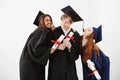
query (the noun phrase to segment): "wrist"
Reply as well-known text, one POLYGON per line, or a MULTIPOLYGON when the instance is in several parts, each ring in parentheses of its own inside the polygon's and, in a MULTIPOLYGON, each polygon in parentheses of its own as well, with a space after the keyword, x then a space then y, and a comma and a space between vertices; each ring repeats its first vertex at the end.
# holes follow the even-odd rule
POLYGON ((71 45, 69 45, 65 46, 69 49, 71 49, 71 45))

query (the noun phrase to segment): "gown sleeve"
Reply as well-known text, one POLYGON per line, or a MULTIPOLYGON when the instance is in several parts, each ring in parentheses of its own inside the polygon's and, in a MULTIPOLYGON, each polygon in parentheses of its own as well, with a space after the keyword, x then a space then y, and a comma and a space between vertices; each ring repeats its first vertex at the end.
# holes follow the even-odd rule
POLYGON ((77 60, 79 58, 80 50, 80 36, 78 32, 75 32, 74 34, 74 38, 75 42, 74 43, 71 39, 71 45, 72 43, 71 50, 69 53, 70 55, 70 60, 73 61, 77 60))
POLYGON ((36 62, 40 64, 45 65, 47 64, 47 61, 49 57, 50 48, 49 48, 45 45, 47 45, 47 40, 46 42, 47 38, 47 31, 43 29, 38 29, 34 31, 34 35, 32 37, 29 41, 27 47, 28 47, 28 51, 31 58, 36 62))
POLYGON ((105 55, 102 51, 100 51, 101 53, 102 63, 101 67, 102 65, 101 70, 101 75, 104 80, 109 80, 110 70, 110 61, 109 57, 105 55))
MULTIPOLYGON (((95 56, 91 57, 93 58, 93 61, 95 64, 96 69, 98 70, 100 75, 102 79, 103 80, 109 80, 109 75, 110 71, 109 73, 110 69, 109 71, 110 67, 110 61, 108 56, 106 56, 100 49, 100 54, 97 60, 96 59, 95 55, 94 54, 95 54, 95 50, 93 55, 95 56)), ((93 80, 95 77, 93 75, 92 78, 89 80, 93 80)))

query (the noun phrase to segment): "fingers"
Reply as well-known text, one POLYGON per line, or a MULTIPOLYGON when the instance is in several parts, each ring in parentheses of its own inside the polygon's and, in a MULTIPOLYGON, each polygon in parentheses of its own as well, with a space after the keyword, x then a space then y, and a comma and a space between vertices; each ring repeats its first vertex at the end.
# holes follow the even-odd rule
POLYGON ((64 43, 65 45, 69 50, 71 48, 71 44, 69 40, 68 39, 64 39, 63 41, 63 45, 64 43))
POLYGON ((60 44, 57 49, 62 50, 64 50, 66 46, 64 45, 66 44, 60 44))
POLYGON ((92 70, 94 70, 95 69, 94 64, 92 61, 88 63, 87 62, 88 67, 92 70))
POLYGON ((55 51, 55 49, 51 48, 50 54, 53 54, 55 51))

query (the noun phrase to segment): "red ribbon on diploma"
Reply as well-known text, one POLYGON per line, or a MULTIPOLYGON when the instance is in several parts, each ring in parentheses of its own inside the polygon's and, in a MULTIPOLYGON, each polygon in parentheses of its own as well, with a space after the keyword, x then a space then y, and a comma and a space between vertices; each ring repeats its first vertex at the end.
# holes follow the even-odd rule
POLYGON ((67 38, 68 38, 72 40, 74 43, 75 41, 73 35, 71 38, 68 34, 66 37, 67 38))
POLYGON ((57 45, 60 45, 60 41, 56 40, 52 40, 50 41, 56 43, 55 47, 57 45))
POLYGON ((87 75, 90 76, 94 75, 94 72, 99 70, 94 69, 96 70, 94 70, 90 73, 87 75))

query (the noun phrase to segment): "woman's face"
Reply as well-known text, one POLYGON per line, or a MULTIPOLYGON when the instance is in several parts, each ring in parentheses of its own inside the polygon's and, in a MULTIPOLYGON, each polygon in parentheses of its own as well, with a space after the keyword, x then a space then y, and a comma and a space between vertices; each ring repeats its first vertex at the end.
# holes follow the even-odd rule
POLYGON ((64 19, 62 19, 62 27, 64 30, 68 30, 70 28, 71 22, 70 24, 70 19, 68 18, 64 19))
POLYGON ((93 28, 92 27, 85 29, 85 31, 83 32, 83 36, 86 38, 88 36, 93 32, 93 28))
POLYGON ((47 15, 44 19, 44 23, 45 27, 50 28, 52 24, 52 21, 50 17, 48 16, 47 15))

